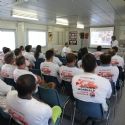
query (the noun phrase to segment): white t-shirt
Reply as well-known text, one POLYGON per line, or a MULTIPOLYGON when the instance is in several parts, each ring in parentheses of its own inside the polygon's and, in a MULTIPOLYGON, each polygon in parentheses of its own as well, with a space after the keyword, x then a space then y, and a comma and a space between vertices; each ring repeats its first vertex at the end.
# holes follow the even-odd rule
POLYGON ((60 67, 62 64, 62 63, 59 59, 59 58, 54 56, 53 59, 53 63, 58 64, 60 67))
POLYGON ((100 56, 104 53, 100 51, 97 51, 92 54, 95 56, 96 60, 100 60, 100 56))
POLYGON ((60 77, 62 80, 66 81, 71 82, 73 77, 76 75, 83 74, 83 70, 76 67, 75 67, 61 66, 59 71, 60 77))
POLYGON ((62 50, 62 56, 66 56, 67 53, 71 53, 71 49, 72 48, 68 47, 65 46, 62 50))
POLYGON ((113 40, 115 41, 112 41, 112 45, 110 46, 114 47, 114 46, 118 47, 119 46, 119 42, 117 40, 113 40))
POLYGON ((34 63, 36 60, 32 53, 30 52, 24 52, 23 55, 26 59, 28 59, 31 63, 32 64, 34 65, 34 63))
POLYGON ((78 68, 81 68, 82 66, 82 60, 79 60, 77 63, 78 68))
POLYGON ((24 123, 26 124, 24 125, 48 125, 48 122, 49 120, 52 116, 52 109, 47 104, 40 102, 33 98, 29 100, 27 99, 22 99, 18 97, 17 92, 18 91, 12 91, 8 93, 7 98, 7 108, 9 112, 13 117, 19 121, 23 120, 21 121, 24 123))
POLYGON ((96 70, 95 68, 95 73, 100 76, 104 77, 110 80, 111 82, 112 80, 115 84, 117 82, 119 74, 119 68, 118 70, 117 66, 107 65, 103 65, 105 66, 97 66, 96 70))
POLYGON ((101 103, 103 107, 103 108, 106 112, 108 109, 107 103, 106 102, 106 98, 110 98, 112 91, 111 85, 109 81, 109 80, 106 79, 95 74, 89 73, 83 73, 85 74, 75 76, 73 77, 72 84, 73 93, 74 97, 82 101, 90 102, 101 103))
POLYGON ((52 76, 58 77, 59 70, 59 66, 56 64, 52 62, 43 62, 42 64, 41 62, 40 69, 42 73, 42 74, 52 76))
POLYGON ((41 58, 45 59, 45 55, 42 53, 40 53, 39 56, 39 58, 41 58))
POLYGON ((116 66, 120 66, 120 67, 124 68, 124 59, 120 56, 116 54, 117 55, 114 55, 111 59, 111 64, 116 66))
POLYGON ((13 78, 13 73, 16 68, 16 66, 9 64, 4 64, 1 69, 1 76, 7 78, 13 78))
POLYGON ((13 73, 15 83, 17 79, 21 76, 26 74, 30 74, 34 76, 37 82, 37 78, 36 75, 35 75, 31 72, 27 70, 24 69, 20 69, 16 68, 13 73))

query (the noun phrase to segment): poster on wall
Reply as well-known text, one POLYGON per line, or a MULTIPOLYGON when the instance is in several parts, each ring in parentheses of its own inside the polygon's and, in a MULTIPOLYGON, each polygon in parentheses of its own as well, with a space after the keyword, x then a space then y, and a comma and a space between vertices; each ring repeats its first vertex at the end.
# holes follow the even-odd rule
POLYGON ((77 45, 77 31, 70 31, 69 34, 69 45, 77 45))
POLYGON ((53 38, 53 36, 52 32, 48 32, 48 41, 51 42, 52 42, 53 38))

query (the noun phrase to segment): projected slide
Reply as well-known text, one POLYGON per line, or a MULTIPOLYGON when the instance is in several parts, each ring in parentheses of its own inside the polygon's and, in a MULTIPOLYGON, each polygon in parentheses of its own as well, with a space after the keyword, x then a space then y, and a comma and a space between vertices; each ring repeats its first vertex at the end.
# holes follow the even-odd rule
POLYGON ((110 48, 111 46, 111 37, 113 36, 114 28, 115 27, 106 27, 104 28, 90 28, 90 47, 98 47, 96 46, 100 45, 104 48, 110 48))

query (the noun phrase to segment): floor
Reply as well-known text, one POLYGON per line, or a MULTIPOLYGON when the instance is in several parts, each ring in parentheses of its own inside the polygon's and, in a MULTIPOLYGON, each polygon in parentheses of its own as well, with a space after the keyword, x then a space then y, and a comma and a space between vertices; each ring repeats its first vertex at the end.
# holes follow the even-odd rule
MULTIPOLYGON (((125 86, 122 91, 122 95, 120 99, 119 99, 115 108, 115 113, 116 111, 115 116, 114 118, 112 114, 109 122, 110 125, 125 125, 125 86)), ((71 122, 70 117, 66 118, 68 117, 64 117, 64 119, 62 123, 62 125, 71 125, 71 122)), ((68 111, 65 111, 69 114, 72 114, 72 110, 70 105, 69 107, 67 106, 69 108, 65 109, 68 111)), ((80 124, 82 123, 77 122, 73 125, 86 125, 84 123, 80 124)), ((97 123, 97 125, 105 125, 104 121, 103 123, 97 123)), ((84 121, 83 118, 82 120, 84 121)), ((79 117, 78 115, 77 117, 79 117)))

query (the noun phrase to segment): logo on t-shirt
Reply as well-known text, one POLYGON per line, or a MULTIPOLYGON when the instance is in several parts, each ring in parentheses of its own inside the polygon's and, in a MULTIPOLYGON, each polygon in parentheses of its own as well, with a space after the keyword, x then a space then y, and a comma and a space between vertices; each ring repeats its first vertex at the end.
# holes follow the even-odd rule
POLYGON ((48 67, 44 67, 43 66, 42 71, 45 75, 50 75, 51 71, 48 67))
POLYGON ((78 79, 76 82, 76 85, 78 89, 77 95, 78 94, 87 96, 94 97, 96 96, 96 93, 95 92, 98 87, 97 86, 93 81, 87 80, 78 79))
POLYGON ((117 59, 112 59, 111 62, 112 65, 118 65, 119 63, 117 59))
POLYGON ((71 81, 73 76, 72 72, 64 71, 62 71, 61 74, 62 79, 65 80, 71 81))

